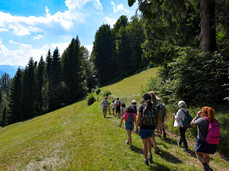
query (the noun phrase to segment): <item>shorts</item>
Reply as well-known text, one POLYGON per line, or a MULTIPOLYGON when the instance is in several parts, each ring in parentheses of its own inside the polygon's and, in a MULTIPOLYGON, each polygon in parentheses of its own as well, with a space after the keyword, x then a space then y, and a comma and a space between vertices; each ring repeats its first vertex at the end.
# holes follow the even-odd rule
POLYGON ((153 136, 154 132, 154 129, 141 129, 140 132, 141 139, 146 139, 153 136))
POLYGON ((126 122, 125 126, 126 124, 126 130, 132 130, 133 132, 134 128, 134 123, 132 123, 126 122))
POLYGON ((209 154, 213 154, 215 153, 217 148, 217 144, 209 144, 205 141, 204 140, 196 139, 195 153, 196 152, 200 152, 209 154))
POLYGON ((103 114, 107 114, 107 108, 103 108, 103 114))
POLYGON ((116 109, 116 113, 120 113, 120 107, 117 107, 116 109))

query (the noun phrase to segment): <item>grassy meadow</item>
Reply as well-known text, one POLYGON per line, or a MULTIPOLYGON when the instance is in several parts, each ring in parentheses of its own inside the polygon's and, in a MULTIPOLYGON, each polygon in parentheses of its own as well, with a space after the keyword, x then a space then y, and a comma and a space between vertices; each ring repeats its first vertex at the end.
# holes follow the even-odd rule
MULTIPOLYGON (((140 137, 136 134, 132 134, 133 144, 135 148, 132 152, 125 143, 127 136, 124 126, 118 127, 120 120, 109 114, 107 118, 103 118, 101 103, 103 99, 101 91, 97 101, 90 106, 87 105, 87 99, 63 108, 32 119, 5 127, 0 130, 0 170, 8 171, 17 170, 50 170, 108 170, 191 170, 201 170, 202 168, 194 153, 194 141, 189 141, 190 152, 184 152, 176 144, 177 140, 175 134, 164 139, 156 138, 158 146, 161 150, 159 155, 153 154, 153 159, 154 163, 149 166, 143 165, 142 145, 140 137)), ((102 91, 109 90, 112 94, 109 99, 119 97, 128 104, 132 99, 140 100, 140 87, 146 83, 151 76, 156 76, 157 69, 149 69, 133 76, 127 78, 117 83, 101 88, 102 91)), ((221 158, 219 154, 211 155, 211 165, 214 170, 229 170, 229 163, 221 158)))

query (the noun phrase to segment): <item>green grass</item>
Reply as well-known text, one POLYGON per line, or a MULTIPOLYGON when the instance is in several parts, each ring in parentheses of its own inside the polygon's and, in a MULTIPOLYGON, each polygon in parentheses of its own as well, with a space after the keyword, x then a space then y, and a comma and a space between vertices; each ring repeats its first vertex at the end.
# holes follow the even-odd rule
MULTIPOLYGON (((190 142, 191 153, 184 153, 176 144, 176 137, 164 139, 156 138, 159 147, 162 151, 160 155, 153 154, 154 164, 148 167, 143 165, 142 145, 140 137, 134 133, 132 137, 135 150, 131 151, 128 146, 124 142, 128 138, 123 124, 122 128, 118 127, 120 120, 110 115, 104 120, 101 106, 102 94, 97 101, 90 106, 87 105, 87 100, 82 101, 58 110, 33 119, 8 126, 0 130, 0 170, 78 170, 201 170, 201 166, 194 155, 194 143, 190 142)), ((150 69, 139 74, 128 78, 116 84, 101 89, 112 91, 113 96, 119 96, 128 101, 133 98, 133 94, 138 94, 138 88, 147 81, 138 81, 139 78, 154 75, 154 69, 150 69), (133 93, 126 88, 116 90, 120 85, 132 87, 133 93), (138 80, 132 84, 128 84, 134 80, 138 80), (116 91, 121 93, 115 94, 116 91)), ((217 154, 212 156, 211 163, 214 170, 229 170, 229 164, 217 154)))

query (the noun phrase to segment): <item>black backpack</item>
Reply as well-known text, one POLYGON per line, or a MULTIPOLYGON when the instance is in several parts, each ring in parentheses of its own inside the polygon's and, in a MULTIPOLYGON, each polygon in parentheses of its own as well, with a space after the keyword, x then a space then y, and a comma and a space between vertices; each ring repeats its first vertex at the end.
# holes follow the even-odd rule
POLYGON ((151 109, 147 109, 146 106, 143 110, 141 117, 141 122, 140 120, 141 125, 149 126, 152 127, 156 127, 156 122, 157 124, 156 119, 157 117, 156 116, 155 109, 152 107, 151 109))

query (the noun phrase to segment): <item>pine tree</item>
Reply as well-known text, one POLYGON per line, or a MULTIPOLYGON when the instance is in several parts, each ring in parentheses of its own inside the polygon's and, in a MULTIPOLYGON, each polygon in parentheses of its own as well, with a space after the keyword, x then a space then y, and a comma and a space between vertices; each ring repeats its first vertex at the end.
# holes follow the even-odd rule
POLYGON ((22 89, 22 72, 20 68, 19 67, 16 73, 14 78, 13 79, 11 88, 10 86, 9 101, 9 111, 6 117, 7 123, 8 124, 14 123, 22 120, 26 118, 23 116, 22 107, 21 101, 22 101, 21 93, 22 89))
POLYGON ((23 75, 22 84, 22 111, 25 118, 23 119, 27 119, 33 117, 35 114, 35 93, 35 76, 34 72, 35 68, 33 59, 31 57, 30 59, 27 66, 26 67, 23 75))
POLYGON ((44 85, 44 81, 45 67, 45 62, 43 60, 43 56, 41 56, 40 61, 39 61, 36 75, 36 79, 37 85, 36 83, 37 88, 36 93, 37 91, 37 105, 38 109, 37 109, 38 111, 36 112, 40 113, 42 112, 43 102, 43 93, 42 89, 44 85))
POLYGON ((67 87, 67 91, 69 92, 68 97, 68 104, 74 102, 82 96, 84 92, 83 89, 81 77, 82 70, 81 65, 82 67, 82 60, 80 56, 80 42, 78 37, 76 37, 76 39, 73 38, 70 44, 63 54, 62 60, 63 68, 63 75, 64 81, 67 87))

